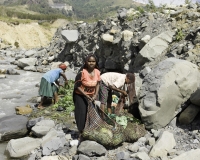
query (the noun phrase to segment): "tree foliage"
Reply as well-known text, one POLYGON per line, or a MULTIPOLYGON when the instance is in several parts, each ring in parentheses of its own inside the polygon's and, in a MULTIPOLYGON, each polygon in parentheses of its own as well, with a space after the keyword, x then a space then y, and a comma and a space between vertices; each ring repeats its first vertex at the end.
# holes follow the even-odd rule
POLYGON ((48 0, 5 0, 4 5, 28 5, 29 9, 29 10, 43 14, 61 14, 67 16, 72 16, 75 18, 82 19, 86 19, 90 18, 95 19, 102 19, 106 18, 108 14, 115 13, 117 9, 123 7, 127 8, 134 7, 133 1, 131 0, 126 0, 126 3, 124 3, 124 0, 75 0, 53 0, 54 3, 61 4, 66 4, 72 6, 73 6, 73 12, 66 12, 66 11, 53 8, 50 7, 49 4, 48 0))

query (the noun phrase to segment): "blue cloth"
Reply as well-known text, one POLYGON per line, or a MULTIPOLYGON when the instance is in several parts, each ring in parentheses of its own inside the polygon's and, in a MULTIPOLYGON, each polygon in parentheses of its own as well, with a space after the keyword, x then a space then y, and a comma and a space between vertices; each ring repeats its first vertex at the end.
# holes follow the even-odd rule
POLYGON ((60 74, 61 73, 63 73, 63 70, 59 68, 55 69, 54 69, 47 72, 41 77, 45 78, 49 83, 52 83, 56 81, 58 78, 59 80, 60 74))

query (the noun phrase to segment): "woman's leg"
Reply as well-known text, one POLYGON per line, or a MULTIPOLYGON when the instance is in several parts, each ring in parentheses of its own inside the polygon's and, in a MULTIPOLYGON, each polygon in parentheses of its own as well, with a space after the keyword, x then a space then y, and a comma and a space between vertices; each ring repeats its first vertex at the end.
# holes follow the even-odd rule
POLYGON ((101 113, 100 111, 100 117, 101 115, 102 119, 105 119, 105 112, 104 114, 106 104, 108 99, 109 90, 110 90, 103 82, 102 80, 100 83, 99 96, 100 103, 101 101, 100 107, 102 111, 101 113))
POLYGON ((109 90, 108 92, 107 105, 108 113, 110 113, 111 115, 112 111, 111 107, 112 99, 112 90, 109 90))
POLYGON ((54 104, 58 102, 58 93, 56 92, 54 92, 54 104))
POLYGON ((47 97, 43 96, 45 97, 41 97, 41 101, 38 106, 37 108, 41 109, 45 108, 42 106, 45 101, 46 101, 47 97))
POLYGON ((82 132, 85 126, 86 119, 87 115, 87 111, 88 103, 84 96, 74 93, 73 96, 74 103, 75 107, 75 118, 77 126, 78 129, 80 133, 82 132))

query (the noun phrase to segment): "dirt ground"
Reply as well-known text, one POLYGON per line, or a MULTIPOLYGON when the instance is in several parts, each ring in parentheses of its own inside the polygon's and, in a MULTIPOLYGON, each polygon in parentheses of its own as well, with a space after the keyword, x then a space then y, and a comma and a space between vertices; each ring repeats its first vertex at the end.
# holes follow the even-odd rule
POLYGON ((34 23, 24 24, 20 24, 16 25, 12 24, 8 24, 5 22, 0 21, 0 49, 2 49, 8 46, 17 46, 14 44, 18 44, 20 49, 28 49, 40 47, 44 47, 48 45, 57 29, 59 26, 63 26, 67 24, 67 21, 62 19, 59 19, 52 23, 50 27, 46 28, 42 26, 35 22, 34 23))

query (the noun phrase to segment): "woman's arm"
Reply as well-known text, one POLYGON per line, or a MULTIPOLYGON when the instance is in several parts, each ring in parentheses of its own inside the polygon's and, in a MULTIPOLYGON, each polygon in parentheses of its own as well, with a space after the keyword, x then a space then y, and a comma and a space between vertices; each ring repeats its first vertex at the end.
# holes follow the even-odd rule
POLYGON ((59 87, 60 84, 58 80, 56 80, 55 82, 59 87))
POLYGON ((92 101, 94 100, 88 95, 86 94, 85 93, 80 86, 79 88, 78 86, 77 90, 89 100, 92 101))
POLYGON ((60 73, 63 78, 65 79, 65 82, 67 85, 68 81, 66 75, 64 73, 60 73))
POLYGON ((92 100, 92 98, 86 94, 85 93, 82 89, 81 86, 82 82, 81 81, 82 74, 83 73, 79 72, 76 77, 75 80, 74 89, 77 90, 88 99, 91 100, 92 100))
POLYGON ((114 86, 108 85, 109 88, 113 90, 121 93, 125 96, 127 96, 127 92, 118 88, 113 85, 114 86))

